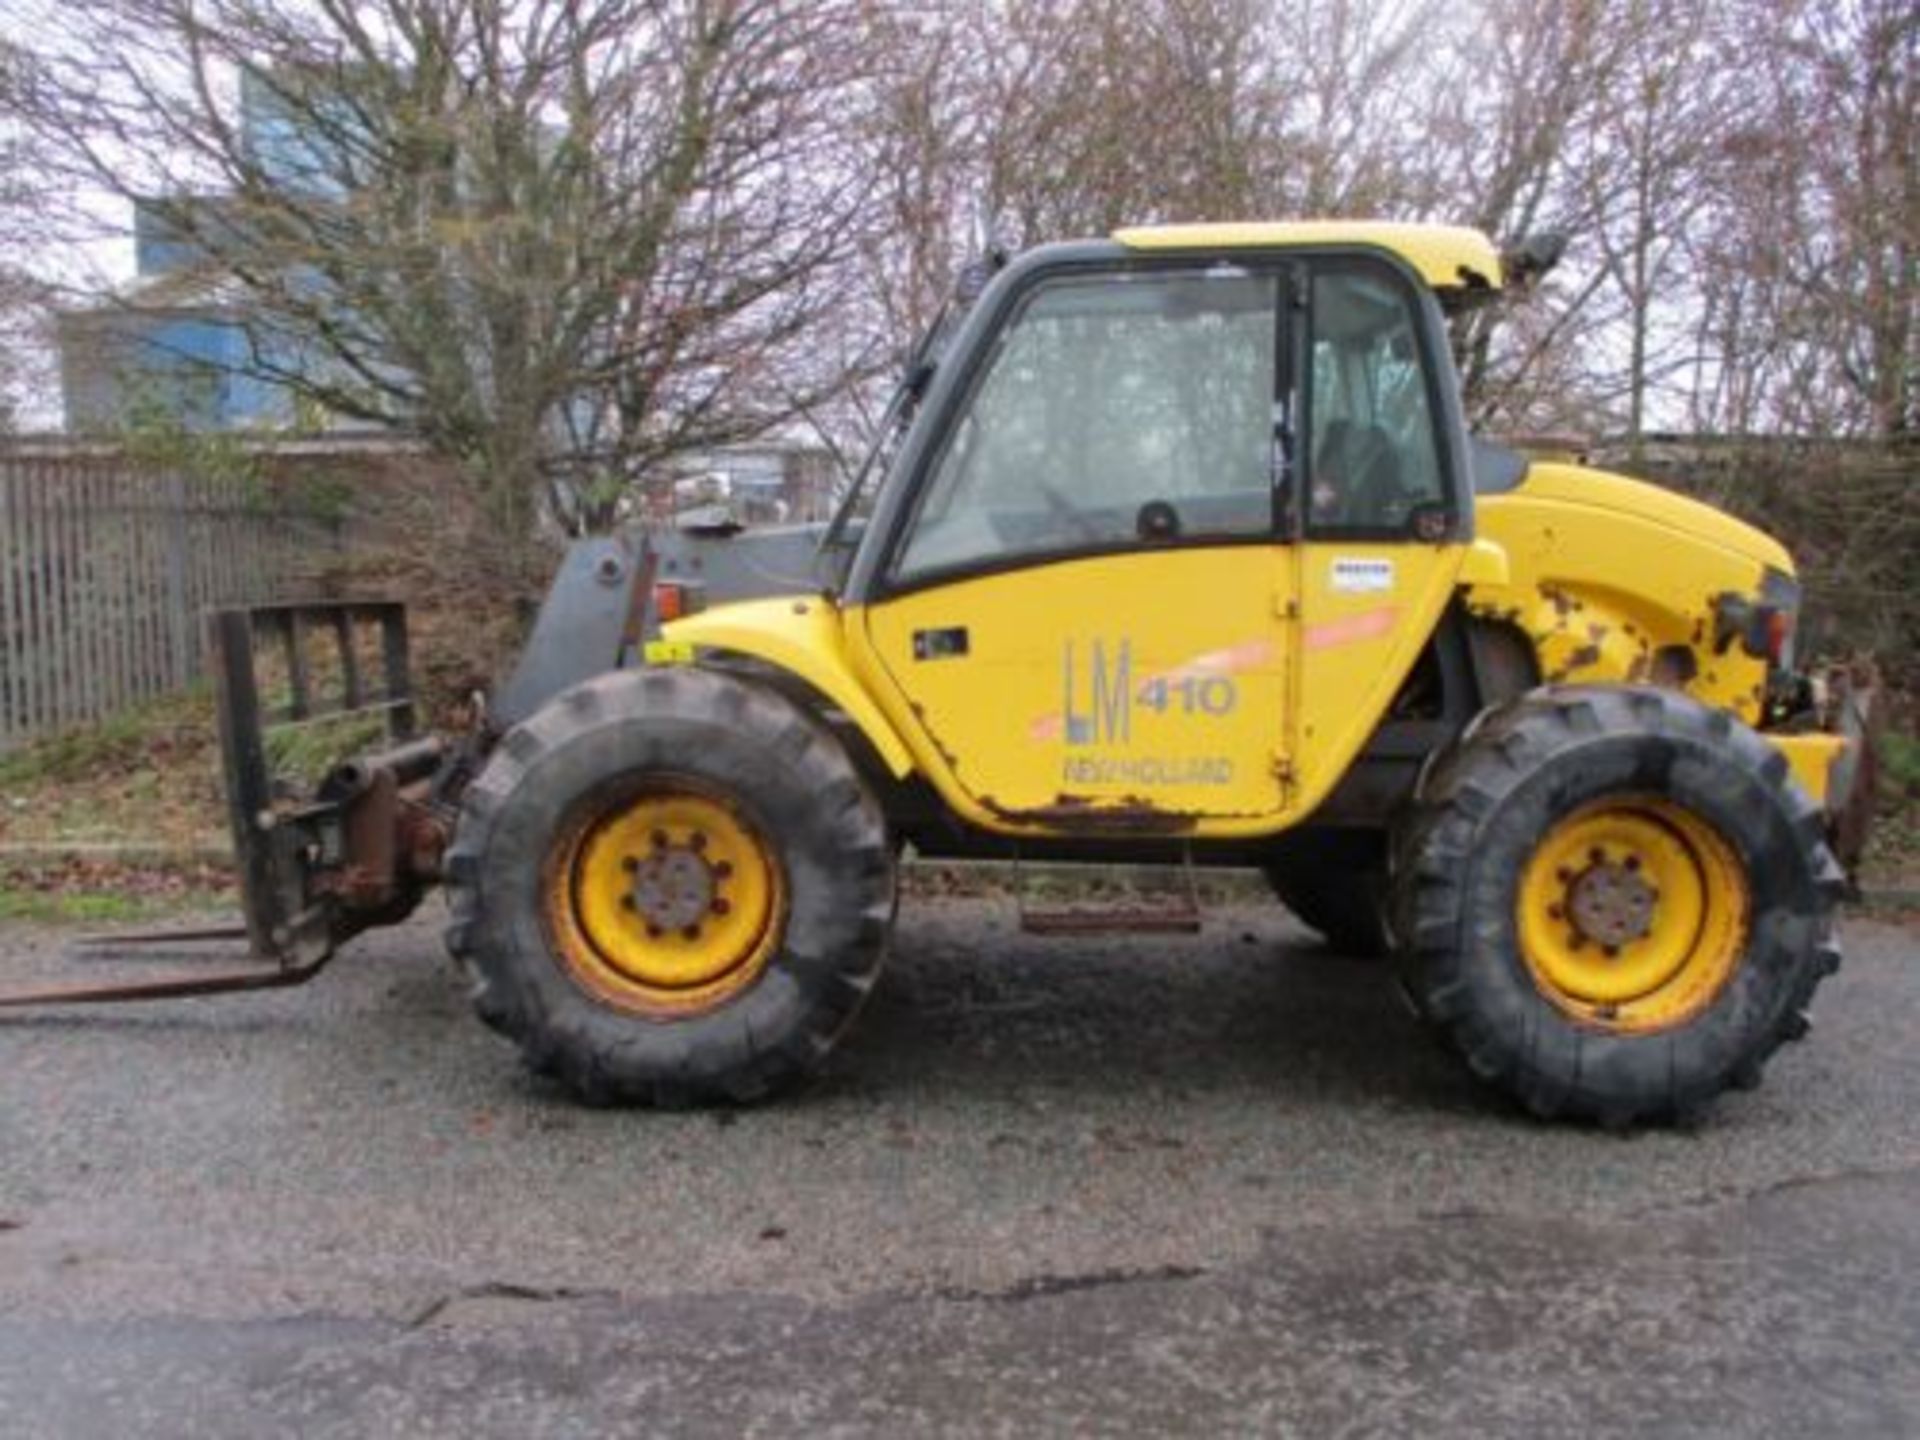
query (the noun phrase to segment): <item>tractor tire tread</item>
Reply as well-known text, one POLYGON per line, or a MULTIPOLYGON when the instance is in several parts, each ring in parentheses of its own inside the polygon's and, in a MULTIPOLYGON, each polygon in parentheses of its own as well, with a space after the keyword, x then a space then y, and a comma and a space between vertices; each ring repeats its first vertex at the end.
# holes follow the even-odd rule
POLYGON ((1802 1032, 1816 987, 1841 963, 1830 912, 1843 887, 1815 806, 1794 783, 1778 751, 1752 730, 1675 692, 1646 686, 1540 688, 1500 707, 1432 766, 1394 838, 1390 865, 1402 985, 1416 1008, 1482 1080, 1501 1086, 1531 1114, 1583 1118, 1608 1128, 1693 1118, 1720 1089, 1752 1087, 1780 1045, 1802 1032), (1722 833, 1735 838, 1748 870, 1755 913, 1746 955, 1728 990, 1700 1015, 1668 1031, 1612 1034, 1579 1026, 1531 987, 1517 951, 1510 887, 1496 872, 1528 844, 1523 827, 1547 813, 1544 785, 1574 796, 1606 794, 1594 767, 1631 777, 1664 776, 1692 804, 1715 807, 1722 833))
POLYGON ((508 733, 467 791, 446 864, 450 917, 443 940, 471 979, 471 1000, 484 1023, 517 1043, 530 1071, 556 1079, 591 1104, 648 1104, 663 1108, 712 1103, 750 1104, 793 1087, 819 1067, 872 991, 885 959, 897 888, 883 815, 838 740, 784 697, 730 675, 678 667, 610 672, 573 687, 508 733), (539 872, 556 813, 542 794, 559 786, 584 795, 607 765, 697 771, 718 783, 731 780, 727 766, 757 767, 755 797, 774 847, 801 846, 808 859, 803 875, 789 862, 790 902, 783 944, 755 984, 710 1012, 664 1021, 625 1012, 590 997, 529 934, 541 933, 529 913, 528 877, 539 872))

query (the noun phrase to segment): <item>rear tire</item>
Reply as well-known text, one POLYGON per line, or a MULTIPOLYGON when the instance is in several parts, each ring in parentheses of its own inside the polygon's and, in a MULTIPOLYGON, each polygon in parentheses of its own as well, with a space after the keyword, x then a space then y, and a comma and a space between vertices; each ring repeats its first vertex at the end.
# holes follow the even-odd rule
POLYGON ((1330 949, 1351 958, 1378 959, 1393 949, 1389 922, 1390 890, 1384 864, 1378 854, 1353 858, 1350 864, 1342 864, 1339 857, 1317 858, 1298 853, 1269 863, 1264 872, 1278 899, 1303 923, 1323 935, 1330 949))
POLYGON ((1824 843, 1822 815, 1791 780, 1785 759, 1747 726, 1671 691, 1625 687, 1566 687, 1532 694, 1493 711, 1429 773, 1396 848, 1393 884, 1403 977, 1413 1000, 1478 1077, 1503 1089, 1540 1117, 1581 1117, 1612 1125, 1687 1117, 1728 1086, 1752 1087, 1776 1047, 1806 1030, 1805 1008, 1819 982, 1840 965, 1830 915, 1844 878, 1824 843))
POLYGON ((689 668, 611 672, 567 691, 505 736, 467 792, 446 872, 453 917, 446 943, 471 974, 480 1017, 519 1045, 528 1063, 595 1103, 679 1104, 756 1100, 791 1086, 819 1066, 859 1010, 882 966, 895 903, 895 867, 882 814, 837 740, 782 696, 734 678, 689 668))

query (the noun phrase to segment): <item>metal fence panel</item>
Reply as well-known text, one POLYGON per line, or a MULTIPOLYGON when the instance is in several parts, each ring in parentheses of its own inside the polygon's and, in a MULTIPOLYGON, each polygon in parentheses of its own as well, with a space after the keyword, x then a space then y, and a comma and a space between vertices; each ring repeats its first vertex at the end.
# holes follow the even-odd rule
POLYGON ((340 552, 343 541, 339 518, 307 509, 266 482, 152 470, 115 457, 91 456, 0 456, 0 753, 36 736, 105 717, 137 701, 183 687, 199 677, 203 661, 202 613, 211 607, 309 598, 307 576, 340 552))

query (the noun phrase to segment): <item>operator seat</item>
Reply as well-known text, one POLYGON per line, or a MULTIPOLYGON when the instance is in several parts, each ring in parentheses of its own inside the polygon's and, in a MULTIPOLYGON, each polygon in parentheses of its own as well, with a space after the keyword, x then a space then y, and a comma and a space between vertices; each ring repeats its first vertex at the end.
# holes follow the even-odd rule
POLYGON ((1379 525, 1388 518, 1390 503, 1399 491, 1399 457, 1389 433, 1381 426, 1334 419, 1325 426, 1313 476, 1314 500, 1312 511, 1315 521, 1342 526, 1379 525))

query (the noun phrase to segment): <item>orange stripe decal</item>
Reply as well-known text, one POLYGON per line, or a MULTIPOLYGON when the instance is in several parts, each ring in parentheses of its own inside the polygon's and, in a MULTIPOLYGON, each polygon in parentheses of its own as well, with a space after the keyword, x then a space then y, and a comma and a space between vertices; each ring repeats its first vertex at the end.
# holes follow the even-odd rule
POLYGON ((1398 607, 1388 606, 1305 627, 1302 642, 1304 650, 1313 651, 1337 648, 1390 634, 1395 628, 1398 616, 1398 607))

